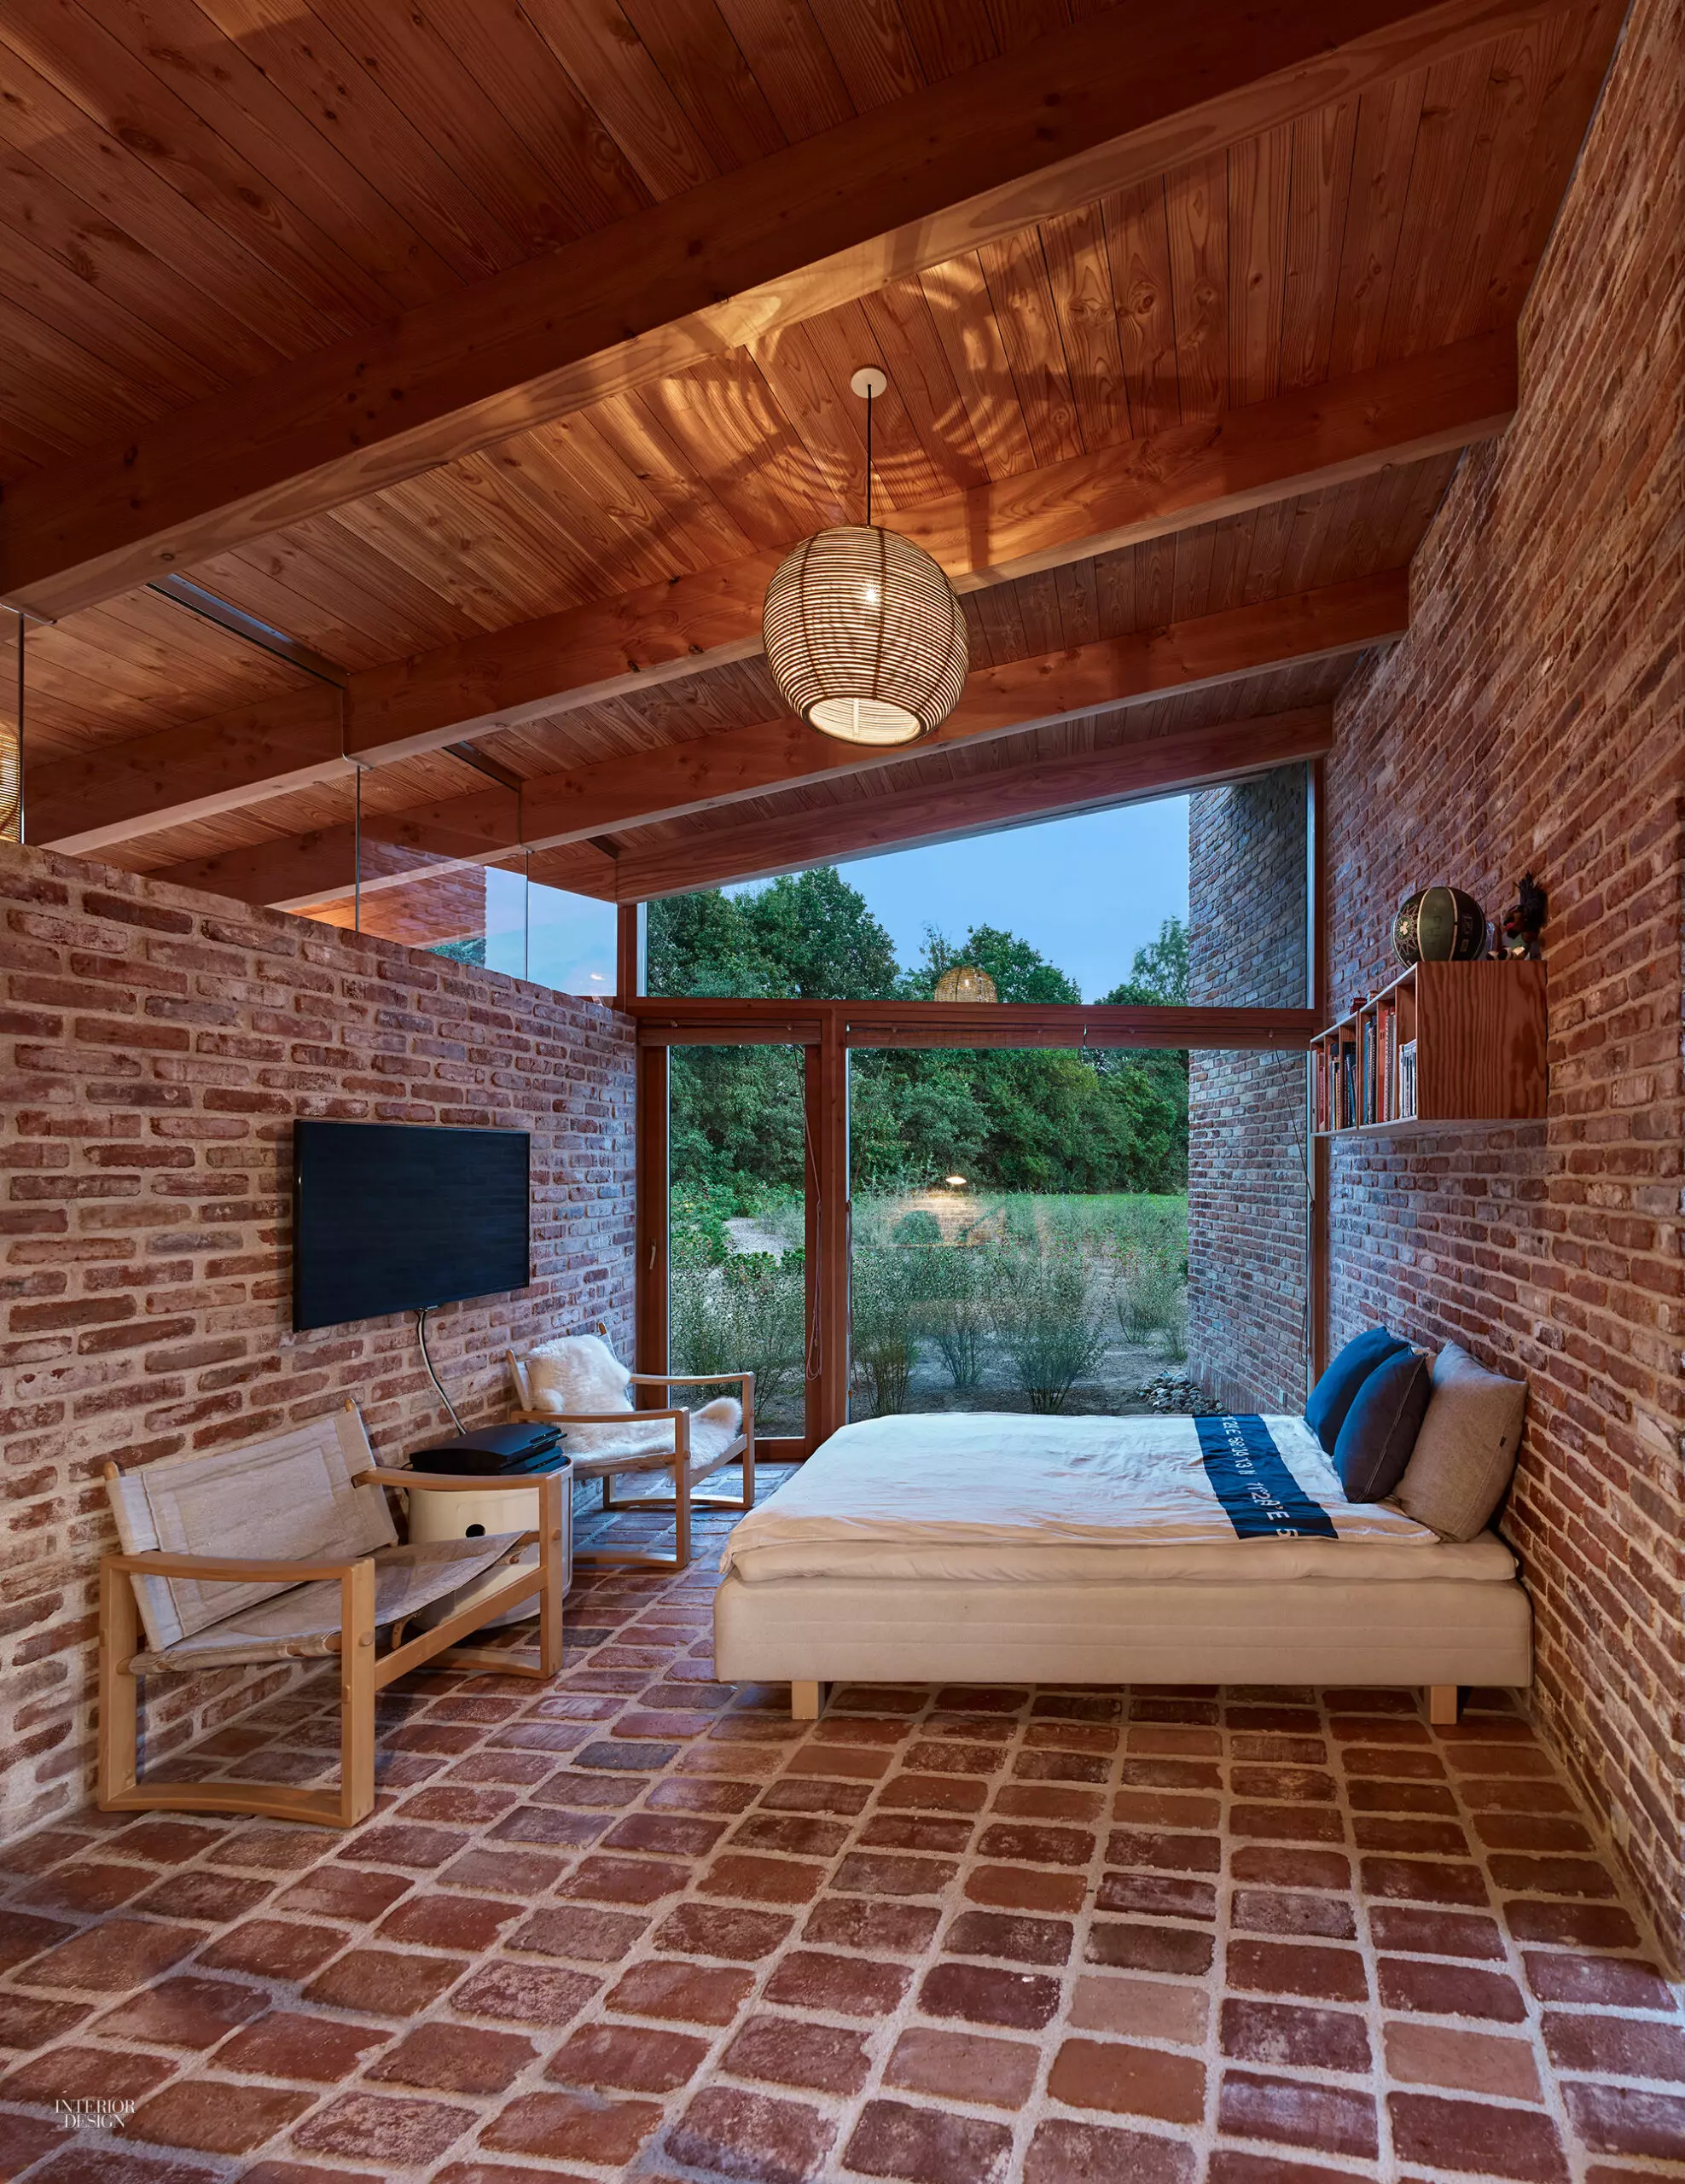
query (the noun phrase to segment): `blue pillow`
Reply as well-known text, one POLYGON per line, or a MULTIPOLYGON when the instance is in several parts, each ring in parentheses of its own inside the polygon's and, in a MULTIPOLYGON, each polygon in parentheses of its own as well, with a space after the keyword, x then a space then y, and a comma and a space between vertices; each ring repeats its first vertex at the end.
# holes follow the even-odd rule
POLYGON ((1397 1485, 1412 1455, 1432 1392, 1431 1370, 1426 1356, 1408 1349, 1386 1359, 1359 1385, 1338 1437, 1333 1459, 1350 1502, 1375 1502, 1386 1498, 1397 1485))
POLYGON ((1332 1455, 1350 1407, 1363 1381, 1386 1359, 1409 1347, 1403 1339, 1380 1325, 1364 1332, 1345 1345, 1331 1362, 1306 1401, 1304 1418, 1325 1450, 1332 1455))

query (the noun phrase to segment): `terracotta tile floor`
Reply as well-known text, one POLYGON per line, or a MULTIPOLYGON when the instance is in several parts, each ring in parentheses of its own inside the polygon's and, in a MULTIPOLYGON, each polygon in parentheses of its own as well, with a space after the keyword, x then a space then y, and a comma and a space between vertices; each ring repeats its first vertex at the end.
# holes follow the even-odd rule
MULTIPOLYGON (((380 1809, 351 1838, 273 1823, 79 1814, 12 1853, 0 1914, 0 2175, 48 2184, 324 2184, 328 2178, 516 2184, 553 2179, 909 2180, 919 2184, 1269 2184, 1483 2177, 1615 2184, 1685 2175, 1685 2021, 1548 1758, 1505 1696, 1478 1694, 1462 1727, 1436 1733, 1398 1692, 843 1688, 817 1725, 793 1726, 783 1687, 733 1689, 709 1681, 712 1542, 686 1576, 584 1576, 571 1599, 567 1667, 549 1691, 482 1675, 425 1673, 385 1702, 380 1809), (125 2103, 122 2129, 67 2129, 56 2100, 125 2103)), ((319 1684, 244 1717, 200 1755, 290 1781, 316 1777, 336 1731, 319 1684)))

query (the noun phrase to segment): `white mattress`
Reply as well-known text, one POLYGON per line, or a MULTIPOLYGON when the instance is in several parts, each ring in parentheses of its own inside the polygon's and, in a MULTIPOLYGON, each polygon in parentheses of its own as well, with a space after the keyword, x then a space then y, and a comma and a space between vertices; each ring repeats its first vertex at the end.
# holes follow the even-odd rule
POLYGON ((1281 1532, 1244 1538, 1210 1481, 1194 1420, 1183 1417, 1049 1419, 989 1414, 942 1414, 868 1420, 841 1429, 770 1498, 733 1528, 720 1566, 748 1584, 805 1577, 1072 1584, 1254 1583, 1325 1577, 1353 1583, 1422 1579, 1507 1582, 1514 1577, 1514 1559, 1494 1535, 1450 1544, 1388 1504, 1348 1502, 1331 1463, 1301 1418, 1269 1417, 1269 1436, 1296 1488, 1327 1517, 1335 1537, 1281 1532))

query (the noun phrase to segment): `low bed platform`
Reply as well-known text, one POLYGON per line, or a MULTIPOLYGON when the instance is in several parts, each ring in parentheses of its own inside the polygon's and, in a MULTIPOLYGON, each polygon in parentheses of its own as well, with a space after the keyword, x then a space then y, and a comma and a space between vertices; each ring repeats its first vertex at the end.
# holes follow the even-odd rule
POLYGON ((1495 1534, 1449 1544, 1388 1505, 1347 1502, 1333 1467, 1302 1420, 1073 1419, 950 1414, 871 1420, 844 1429, 729 1536, 715 1609, 716 1673, 726 1680, 789 1681, 796 1712, 812 1714, 828 1682, 1387 1685, 1427 1687, 1434 1718, 1454 1718, 1459 1686, 1524 1687, 1531 1682, 1531 1610, 1509 1551, 1495 1534))

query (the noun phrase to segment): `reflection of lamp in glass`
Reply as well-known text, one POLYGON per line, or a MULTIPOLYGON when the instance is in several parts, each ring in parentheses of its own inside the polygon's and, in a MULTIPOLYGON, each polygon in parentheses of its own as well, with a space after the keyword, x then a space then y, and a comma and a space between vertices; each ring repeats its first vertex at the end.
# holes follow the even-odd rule
POLYGON ((12 723, 0 721, 0 840, 15 841, 20 839, 20 813, 21 777, 19 741, 12 723))
POLYGON ((933 997, 938 1002, 960 1003, 997 1003, 999 997, 996 985, 990 974, 975 966, 965 964, 952 967, 939 975, 934 988, 933 997))
POLYGON ((15 681, 15 712, 14 718, 0 717, 0 840, 22 842, 22 738, 24 697, 24 621, 21 613, 14 613, 16 653, 15 665, 7 677, 15 681))
POLYGON ((913 742, 933 731, 956 706, 968 671, 965 618, 943 568, 921 547, 871 520, 871 403, 888 385, 882 369, 868 366, 852 375, 851 390, 867 401, 866 524, 833 526, 799 543, 778 566, 765 595, 763 630, 767 662, 781 695, 808 724, 828 735, 857 745, 891 746, 913 742))

